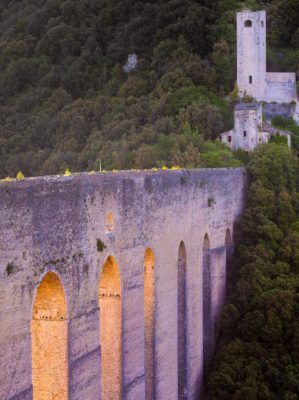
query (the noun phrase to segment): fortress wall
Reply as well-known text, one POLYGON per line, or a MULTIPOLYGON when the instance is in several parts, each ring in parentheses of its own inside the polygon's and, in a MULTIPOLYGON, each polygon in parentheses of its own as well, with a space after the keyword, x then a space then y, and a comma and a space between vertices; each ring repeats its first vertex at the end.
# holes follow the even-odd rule
POLYGON ((296 77, 296 73, 266 73, 266 101, 272 102, 285 103, 289 103, 297 100, 296 77))
POLYGON ((145 251, 149 246, 154 253, 155 301, 154 319, 155 329, 155 391, 157 400, 177 399, 178 388, 177 367, 177 278, 179 246, 182 240, 186 248, 187 385, 188 399, 195 399, 200 390, 203 369, 202 346, 202 250, 205 233, 209 235, 211 252, 217 254, 212 276, 213 315, 217 315, 222 306, 226 280, 225 259, 221 250, 225 243, 226 229, 233 230, 233 225, 243 211, 246 186, 246 178, 244 169, 204 169, 191 171, 127 172, 59 177, 47 177, 17 182, 0 182, 0 398, 4 400, 32 399, 31 374, 31 336, 32 310, 38 286, 48 271, 56 272, 62 283, 67 303, 69 394, 71 400, 90 400, 101 399, 101 387, 99 284, 102 268, 108 256, 113 256, 120 270, 122 305, 122 398, 128 400, 143 399, 145 390, 144 367, 144 296, 143 292, 145 251), (106 216, 109 211, 113 213, 115 225, 113 232, 107 232, 106 216), (98 252, 97 239, 101 239, 107 248, 98 252))

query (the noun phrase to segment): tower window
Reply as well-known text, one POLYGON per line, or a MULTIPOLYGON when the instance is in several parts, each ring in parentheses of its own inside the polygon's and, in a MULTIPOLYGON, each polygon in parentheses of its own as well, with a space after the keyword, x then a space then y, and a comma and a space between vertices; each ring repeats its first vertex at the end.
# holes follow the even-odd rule
POLYGON ((264 28, 264 21, 261 21, 261 27, 264 28))
POLYGON ((244 131, 243 133, 244 137, 247 137, 247 131, 244 131))
POLYGON ((231 143, 232 139, 232 137, 230 136, 228 136, 228 143, 231 143))
POLYGON ((246 20, 244 23, 244 27, 252 27, 252 21, 250 20, 246 20))
POLYGON ((249 76, 249 84, 252 84, 253 83, 253 79, 252 76, 249 76))

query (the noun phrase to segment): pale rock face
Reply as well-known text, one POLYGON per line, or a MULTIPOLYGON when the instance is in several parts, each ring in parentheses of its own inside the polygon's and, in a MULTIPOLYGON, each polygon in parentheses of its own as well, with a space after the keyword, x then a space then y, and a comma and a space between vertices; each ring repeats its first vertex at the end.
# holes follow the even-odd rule
POLYGON ((123 70, 125 73, 129 73, 131 71, 135 70, 137 68, 138 62, 138 58, 137 54, 133 53, 134 54, 130 54, 128 57, 127 63, 123 66, 123 70))

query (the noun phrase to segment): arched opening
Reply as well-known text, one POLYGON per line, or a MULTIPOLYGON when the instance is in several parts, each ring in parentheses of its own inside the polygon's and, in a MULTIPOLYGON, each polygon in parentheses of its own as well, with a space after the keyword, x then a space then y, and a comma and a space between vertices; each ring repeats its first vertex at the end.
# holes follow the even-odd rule
POLYGON ((37 290, 33 309, 32 324, 32 372, 33 400, 43 400, 47 399, 52 400, 68 400, 68 337, 67 314, 67 307, 63 287, 57 275, 52 272, 48 272, 44 277, 37 290))
POLYGON ((252 27, 252 21, 250 20, 246 20, 244 23, 244 27, 252 27))
POLYGON ((261 27, 264 28, 264 21, 262 19, 261 23, 261 27))
POLYGON ((106 217, 106 232, 108 233, 113 231, 114 229, 114 218, 112 212, 109 212, 106 217))
POLYGON ((202 264, 203 282, 203 356, 204 366, 208 364, 210 360, 211 354, 211 350, 213 341, 212 334, 212 329, 211 325, 212 321, 211 310, 211 282, 210 259, 210 241, 207 233, 204 238, 203 247, 203 260, 202 264))
POLYGON ((226 261, 226 273, 227 291, 227 295, 229 295, 231 291, 232 277, 232 273, 233 273, 232 269, 232 265, 233 251, 234 250, 232 238, 231 234, 230 229, 226 229, 225 241, 226 261))
POLYGON ((178 265, 177 288, 177 313, 178 317, 177 322, 178 346, 178 399, 181 400, 186 399, 187 389, 187 353, 186 349, 187 341, 187 331, 186 333, 187 324, 186 307, 187 309, 186 296, 186 273, 187 263, 186 250, 185 246, 183 242, 181 242, 179 247, 178 256, 178 265))
POLYGON ((121 289, 121 282, 119 269, 115 260, 112 256, 109 256, 104 264, 99 285, 100 330, 101 362, 101 389, 102 399, 107 400, 120 400, 122 395, 122 312, 121 289))
POLYGON ((144 262, 144 323, 145 361, 145 400, 153 400, 155 396, 155 362, 154 329, 154 320, 155 298, 154 272, 155 264, 154 252, 149 248, 145 251, 144 262))
POLYGON ((253 77, 251 76, 249 76, 249 84, 252 84, 253 82, 253 77))

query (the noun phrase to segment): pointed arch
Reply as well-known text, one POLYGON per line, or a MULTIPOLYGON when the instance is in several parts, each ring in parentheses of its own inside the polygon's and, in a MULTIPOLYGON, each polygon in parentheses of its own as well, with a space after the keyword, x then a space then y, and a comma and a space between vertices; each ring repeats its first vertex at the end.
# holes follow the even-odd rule
POLYGON ((53 272, 48 272, 44 277, 38 287, 36 294, 33 308, 32 323, 32 372, 33 400, 55 399, 68 400, 68 337, 67 314, 67 306, 63 286, 58 276, 53 272))
POLYGON ((208 234, 206 233, 204 238, 203 245, 203 258, 202 263, 203 285, 203 357, 204 365, 208 364, 210 357, 210 344, 212 339, 211 336, 212 332, 211 327, 211 287, 210 254, 210 240, 208 234))
POLYGON ((144 260, 144 334, 145 352, 144 356, 145 360, 145 400, 153 400, 155 397, 155 356, 154 335, 155 331, 154 324, 155 296, 155 283, 154 281, 155 257, 152 249, 148 248, 145 253, 144 260))
POLYGON ((114 257, 110 256, 105 260, 99 284, 100 329, 101 363, 101 398, 107 400, 111 399, 120 400, 122 396, 122 308, 121 281, 119 269, 114 257))
POLYGON ((185 245, 183 241, 181 241, 178 252, 177 291, 177 329, 178 341, 177 345, 178 357, 178 399, 182 400, 186 398, 187 382, 187 348, 186 350, 187 342, 187 316, 186 285, 186 280, 187 258, 185 245))

